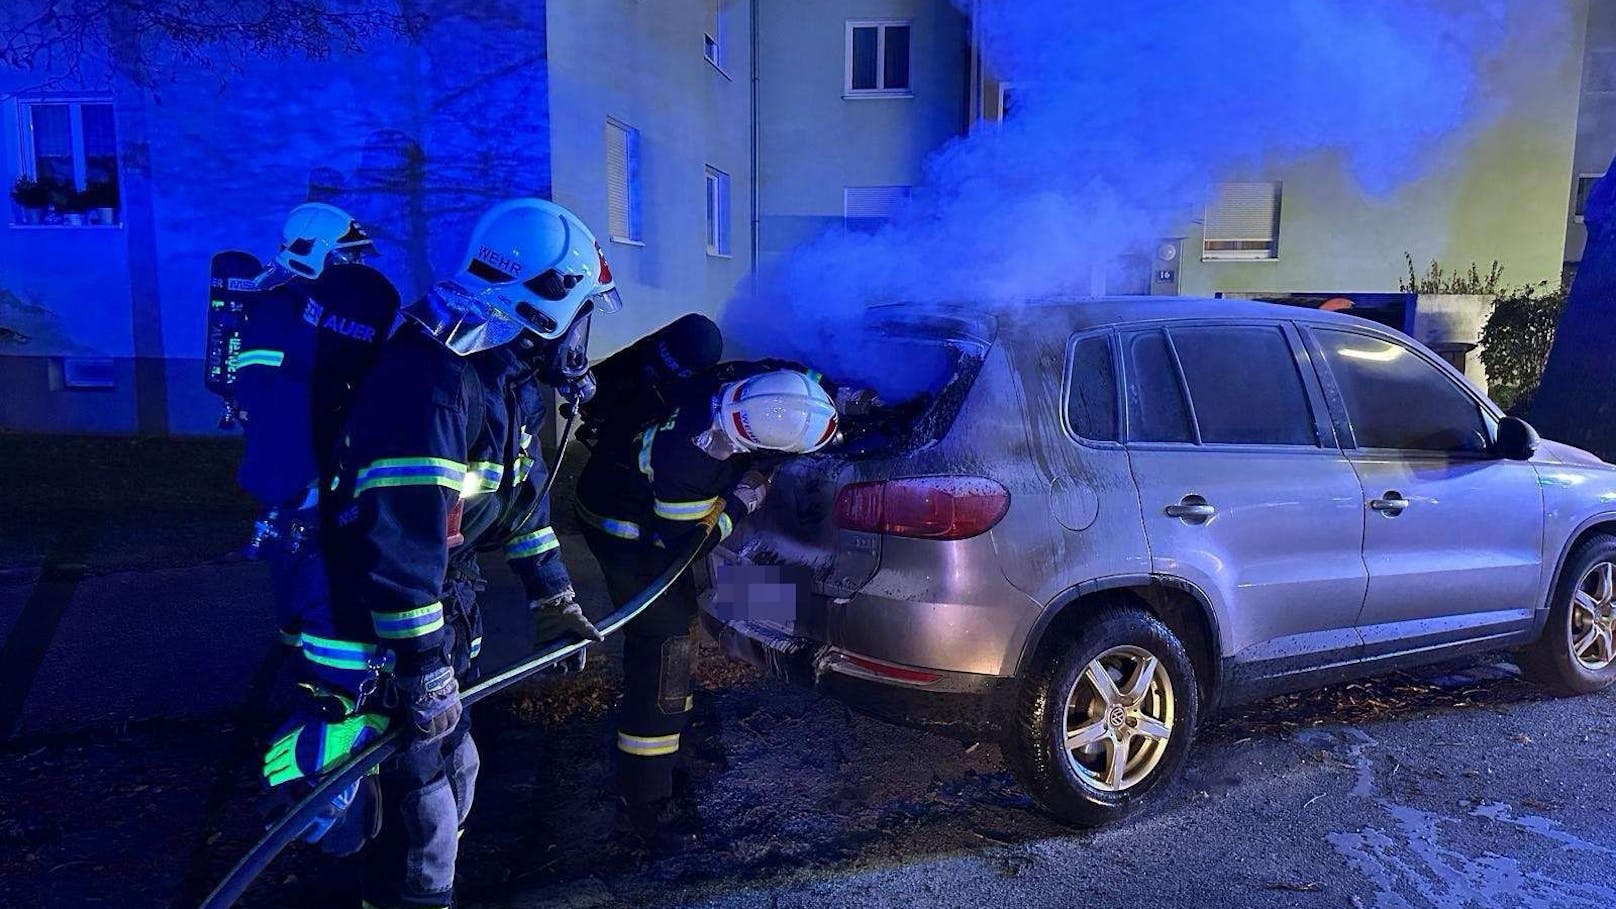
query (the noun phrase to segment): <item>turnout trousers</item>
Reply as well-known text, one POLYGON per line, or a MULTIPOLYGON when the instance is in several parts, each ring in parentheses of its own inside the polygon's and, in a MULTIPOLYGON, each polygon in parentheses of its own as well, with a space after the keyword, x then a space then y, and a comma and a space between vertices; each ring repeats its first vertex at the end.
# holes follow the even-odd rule
MULTIPOLYGON (((471 735, 471 712, 467 710, 447 737, 432 743, 413 742, 379 769, 378 783, 381 789, 382 825, 380 833, 362 852, 363 909, 444 909, 452 905, 459 838, 471 808, 480 764, 477 749, 471 735)), ((480 618, 475 605, 475 578, 451 576, 445 601, 446 618, 444 646, 463 688, 475 677, 470 665, 481 642, 480 618)))
MULTIPOLYGON (((693 633, 698 607, 694 583, 686 571, 666 594, 626 626, 624 633, 624 690, 616 740, 616 763, 619 792, 630 804, 645 804, 672 796, 672 775, 691 705, 691 676, 694 662, 693 633)), ((614 537, 592 526, 584 526, 585 541, 601 567, 614 607, 620 607, 641 592, 668 567, 671 554, 660 548, 614 537)))

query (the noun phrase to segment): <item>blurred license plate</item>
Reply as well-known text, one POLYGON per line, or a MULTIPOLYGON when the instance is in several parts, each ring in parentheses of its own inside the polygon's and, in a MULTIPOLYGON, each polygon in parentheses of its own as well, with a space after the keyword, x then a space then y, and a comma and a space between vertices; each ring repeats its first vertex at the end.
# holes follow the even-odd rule
POLYGON ((811 572, 805 568, 794 566, 759 565, 713 560, 713 594, 710 610, 716 619, 726 622, 741 620, 766 624, 788 633, 799 633, 799 607, 811 588, 811 572))

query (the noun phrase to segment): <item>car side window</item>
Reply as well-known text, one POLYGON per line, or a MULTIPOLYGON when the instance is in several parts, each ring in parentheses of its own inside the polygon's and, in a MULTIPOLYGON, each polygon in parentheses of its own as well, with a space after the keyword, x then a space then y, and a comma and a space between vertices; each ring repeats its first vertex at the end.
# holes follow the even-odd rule
POLYGON ((1128 433, 1128 440, 1138 442, 1193 442, 1194 438, 1176 367, 1162 331, 1157 330, 1128 334, 1124 339, 1128 433))
POLYGON ((1082 438, 1095 441, 1119 441, 1116 373, 1109 338, 1103 335, 1080 338, 1072 346, 1068 364, 1066 410, 1071 429, 1082 438))
POLYGON ((1314 334, 1342 396, 1355 441, 1359 447, 1461 453, 1485 453, 1491 443, 1486 418, 1479 404, 1445 373, 1403 345, 1356 332, 1314 328, 1314 334))
POLYGON ((1169 331, 1189 392, 1190 402, 1203 443, 1318 446, 1318 439, 1305 388, 1289 341, 1279 326, 1266 325, 1178 326, 1169 331))

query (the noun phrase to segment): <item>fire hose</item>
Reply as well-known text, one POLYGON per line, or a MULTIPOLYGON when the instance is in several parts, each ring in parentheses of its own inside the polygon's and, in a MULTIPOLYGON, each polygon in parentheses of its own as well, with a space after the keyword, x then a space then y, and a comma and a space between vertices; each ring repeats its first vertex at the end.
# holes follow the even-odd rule
MULTIPOLYGON (((395 728, 321 778, 311 791, 285 815, 275 822, 202 903, 200 909, 228 909, 288 844, 298 837, 334 797, 399 751, 402 743, 401 729, 395 728)), ((604 636, 617 632, 670 590, 679 577, 695 562, 714 529, 713 520, 703 520, 704 532, 675 555, 668 568, 650 585, 596 626, 604 636)), ((555 664, 589 645, 587 641, 580 639, 534 655, 483 680, 461 693, 461 704, 466 709, 484 699, 555 664)))

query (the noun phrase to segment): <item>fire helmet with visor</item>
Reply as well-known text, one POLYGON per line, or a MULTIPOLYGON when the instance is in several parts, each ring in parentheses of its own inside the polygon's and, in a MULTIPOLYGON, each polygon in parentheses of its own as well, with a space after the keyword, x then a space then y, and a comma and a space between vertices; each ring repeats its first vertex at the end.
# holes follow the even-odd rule
POLYGON ((411 314, 454 352, 464 355, 502 345, 527 332, 551 342, 567 334, 576 322, 594 312, 613 313, 622 307, 611 271, 593 234, 576 215, 560 205, 538 198, 516 198, 496 205, 478 220, 456 275, 433 286, 420 307, 412 307, 411 314))
POLYGON ((327 203, 312 202, 299 205, 290 212, 283 227, 281 245, 275 257, 276 264, 292 274, 311 280, 319 277, 328 264, 359 262, 364 256, 376 253, 375 245, 362 225, 343 209, 327 203))
POLYGON ((718 401, 718 422, 732 444, 741 451, 771 450, 792 453, 807 453, 816 451, 832 441, 838 432, 838 414, 835 404, 821 385, 802 371, 784 369, 759 374, 724 386, 720 391, 718 401))

